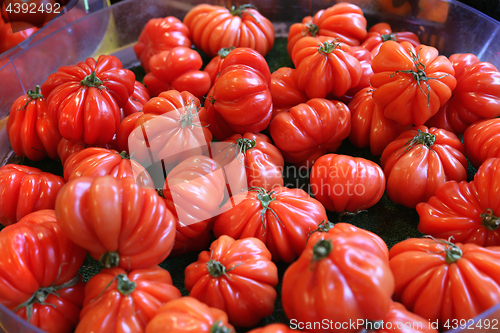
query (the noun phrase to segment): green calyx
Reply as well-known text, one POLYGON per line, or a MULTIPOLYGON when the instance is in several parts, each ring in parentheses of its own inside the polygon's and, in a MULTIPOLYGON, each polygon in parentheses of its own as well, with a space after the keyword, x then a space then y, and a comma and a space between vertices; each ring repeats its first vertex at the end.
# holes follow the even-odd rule
POLYGON ((312 21, 305 24, 305 26, 306 27, 302 32, 302 34, 304 37, 308 35, 309 33, 312 37, 316 37, 316 36, 319 32, 319 27, 313 23, 312 24, 312 21))
POLYGON ((431 236, 425 236, 423 237, 428 238, 429 238, 435 241, 434 242, 439 244, 444 245, 445 249, 442 251, 436 253, 440 253, 445 252, 446 254, 445 259, 446 263, 451 264, 457 262, 458 260, 462 258, 463 254, 462 250, 460 248, 450 241, 453 237, 451 237, 448 241, 440 239, 437 240, 431 236))
POLYGON ((81 80, 80 84, 85 86, 88 87, 102 88, 103 83, 96 75, 94 70, 90 75, 88 75, 82 80, 81 80))
POLYGON ((434 143, 436 138, 435 135, 425 132, 423 132, 419 129, 418 128, 416 132, 414 131, 415 135, 412 139, 408 140, 402 148, 399 149, 406 148, 400 154, 400 156, 405 154, 412 148, 416 145, 421 144, 421 148, 425 146, 427 148, 434 152, 431 147, 432 147, 434 143))
POLYGON ((322 259, 326 257, 330 254, 333 249, 333 246, 331 242, 327 240, 319 240, 313 247, 313 261, 316 261, 322 259))
POLYGON ((251 4, 245 4, 238 7, 232 6, 230 10, 230 13, 234 16, 239 16, 241 17, 244 12, 249 9, 253 9, 258 10, 256 9, 258 8, 251 4))
POLYGON ((318 47, 318 52, 323 54, 326 55, 327 55, 337 49, 341 49, 341 46, 339 42, 337 41, 339 40, 337 37, 337 39, 327 42, 326 40, 323 44, 319 44, 318 47))
POLYGON ((271 203, 276 200, 277 197, 276 192, 272 191, 268 192, 263 188, 259 187, 251 187, 250 186, 249 191, 257 191, 258 193, 256 198, 259 200, 262 207, 261 216, 261 218, 264 229, 266 229, 266 225, 264 220, 264 216, 265 216, 268 210, 272 212, 279 223, 283 226, 283 225, 280 220, 276 213, 270 206, 271 203))
POLYGON ((256 145, 256 141, 252 139, 252 140, 245 138, 240 138, 236 140, 235 144, 239 152, 243 153, 245 156, 247 151, 255 147, 256 145))
POLYGON ((120 274, 116 276, 117 284, 117 290, 123 295, 128 295, 134 291, 137 285, 136 282, 133 282, 128 279, 127 275, 123 274, 120 274))
POLYGON ((221 321, 216 321, 212 326, 210 330, 210 333, 232 333, 233 331, 233 330, 223 325, 221 321))
POLYGON ((397 41, 396 36, 395 34, 381 34, 381 38, 383 42, 390 41, 388 40, 397 41))
POLYGON ((218 52, 219 57, 223 59, 227 57, 227 56, 231 51, 235 49, 235 47, 233 46, 225 48, 221 48, 218 52))
POLYGON ((485 212, 480 214, 480 216, 482 220, 482 224, 486 229, 490 231, 494 231, 498 229, 500 225, 500 218, 494 215, 493 213, 494 213, 492 209, 489 208, 485 210, 485 212))
POLYGON ((119 256, 117 252, 108 252, 104 254, 103 254, 100 259, 100 263, 106 268, 111 268, 120 266, 119 265, 119 256))
POLYGON ((33 101, 37 99, 43 99, 44 97, 41 92, 40 87, 41 86, 37 85, 35 86, 35 90, 29 90, 27 93, 27 97, 28 97, 25 104, 20 108, 17 110, 25 110, 28 104, 33 101))

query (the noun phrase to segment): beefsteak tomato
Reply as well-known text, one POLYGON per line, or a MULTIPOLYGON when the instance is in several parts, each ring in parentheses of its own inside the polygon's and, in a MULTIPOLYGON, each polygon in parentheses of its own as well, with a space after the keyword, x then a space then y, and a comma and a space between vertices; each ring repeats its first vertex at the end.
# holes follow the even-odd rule
POLYGON ((357 213, 362 210, 369 208, 376 204, 384 194, 386 181, 383 170, 374 162, 361 158, 353 157, 345 155, 327 154, 320 157, 314 164, 311 171, 310 181, 312 192, 315 198, 323 204, 327 210, 343 213, 344 212, 357 213))
POLYGON ((439 329, 443 329, 445 324, 463 320, 467 321, 500 302, 500 247, 483 247, 473 244, 454 244, 442 239, 410 238, 393 246, 390 251, 390 265, 396 284, 394 297, 396 301, 400 301, 409 311, 431 322, 439 321, 439 329))
POLYGON ((86 256, 86 251, 72 242, 63 232, 57 221, 53 210, 41 210, 25 216, 17 224, 6 227, 0 233, 0 249, 2 253, 0 260, 0 302, 19 316, 33 325, 49 333, 71 333, 78 322, 83 300, 84 283, 80 281, 78 271, 86 256))
POLYGON ((15 223, 28 214, 40 210, 53 209, 59 191, 65 183, 61 177, 48 173, 42 171, 36 168, 20 165, 12 164, 8 164, 0 167, 0 223, 5 226, 15 223))
POLYGON ((62 188, 57 198, 55 209, 57 218, 62 230, 77 244, 88 250, 90 254, 107 268, 118 267, 129 270, 141 268, 147 268, 161 263, 169 254, 173 245, 175 233, 175 222, 173 216, 155 190, 142 188, 137 185, 132 177, 117 179, 111 176, 104 176, 95 178, 85 177, 73 179, 62 188))
POLYGON ((255 237, 264 242, 270 251, 275 262, 282 261, 289 263, 296 259, 302 252, 306 244, 309 232, 317 228, 319 222, 327 219, 325 209, 320 202, 312 198, 304 191, 298 188, 290 189, 283 187, 278 187, 268 192, 261 188, 251 189, 247 192, 243 192, 236 195, 222 207, 223 212, 215 219, 214 230, 215 236, 227 235, 235 239, 242 239, 248 237, 255 237), (240 203, 233 207, 233 201, 240 203))
POLYGON ((418 126, 409 131, 405 131, 386 147, 381 156, 381 165, 384 170, 387 180, 387 193, 389 198, 396 203, 404 205, 413 209, 418 203, 428 201, 436 192, 438 185, 450 180, 463 181, 467 179, 468 162, 465 157, 463 144, 455 134, 441 129, 418 126))
POLYGON ((190 295, 211 307, 220 309, 228 314, 229 322, 238 327, 253 327, 263 318, 272 315, 277 294, 274 288, 278 283, 278 273, 276 265, 271 261, 271 254, 263 242, 256 238, 248 238, 236 240, 228 236, 223 235, 210 245, 210 251, 204 251, 199 254, 197 261, 186 267, 185 274, 185 286, 190 295))
POLYGON ((222 64, 224 60, 235 47, 226 47, 220 49, 215 57, 211 59, 211 61, 205 66, 204 71, 208 73, 210 77, 212 85, 214 84, 218 77, 220 73, 222 64))
POLYGON ((391 28, 389 24, 385 22, 381 22, 372 26, 369 30, 367 35, 363 42, 360 46, 370 51, 373 57, 377 55, 383 43, 389 40, 400 42, 405 41, 411 43, 415 49, 420 45, 420 41, 417 35, 412 32, 405 31, 399 32, 394 33, 391 28))
POLYGON ((275 33, 273 25, 270 21, 259 13, 256 7, 250 4, 242 5, 237 8, 234 6, 230 9, 219 6, 204 4, 200 4, 191 9, 184 18, 183 22, 191 31, 193 43, 211 58, 216 56, 218 51, 222 48, 234 46, 235 47, 248 47, 254 49, 264 56, 271 50, 274 44, 275 33))
POLYGON ((97 333, 144 332, 147 325, 161 306, 172 300, 181 298, 181 293, 172 283, 171 274, 158 266, 154 266, 143 269, 137 269, 127 273, 124 269, 120 268, 103 269, 89 280, 85 288, 85 296, 78 326, 74 333, 85 333, 90 332, 97 333))
MULTIPOLYGON (((290 265, 283 276, 282 291, 282 304, 287 317, 295 319, 299 322, 309 323, 320 322, 327 320, 334 323, 347 323, 362 320, 378 321, 384 319, 388 313, 392 302, 391 297, 394 291, 394 280, 387 258, 382 258, 376 254, 379 250, 379 245, 370 236, 351 232, 352 233, 323 234, 322 239, 314 242, 309 242, 297 261, 290 265), (331 306, 332 303, 340 306, 331 306)), ((312 332, 357 332, 358 328, 350 326, 335 329, 334 324, 326 328, 316 326, 303 328, 312 332)))
POLYGON ((438 50, 432 46, 421 45, 416 48, 410 43, 405 41, 400 43, 390 40, 383 43, 377 55, 373 58, 372 67, 374 73, 370 80, 371 85, 376 89, 373 95, 374 102, 384 109, 384 115, 388 118, 392 119, 403 125, 422 125, 438 112, 439 108, 449 100, 456 86, 455 71, 451 62, 444 56, 440 56, 438 50))
POLYGON ((466 155, 471 163, 477 168, 486 160, 490 158, 500 158, 500 118, 496 118, 494 119, 490 119, 479 121, 469 126, 465 132, 463 138, 466 155))
POLYGON ((134 51, 137 58, 140 62, 146 73, 150 73, 150 68, 149 61, 152 56, 179 46, 191 48, 190 32, 187 26, 181 22, 178 18, 171 16, 163 18, 154 18, 149 20, 144 27, 139 36, 138 42, 134 46, 134 51))
POLYGON ((122 116, 125 117, 129 115, 143 110, 143 106, 148 102, 150 98, 149 93, 147 89, 143 84, 136 80, 134 86, 134 91, 130 97, 126 105, 122 109, 122 116))
POLYGON ((101 55, 97 61, 91 57, 73 66, 64 66, 59 68, 58 72, 51 74, 41 86, 42 93, 46 98, 47 108, 53 120, 58 127, 62 137, 72 141, 78 141, 82 140, 87 144, 106 144, 112 140, 118 128, 120 121, 120 108, 126 105, 130 96, 134 93, 135 74, 131 71, 123 68, 119 59, 111 55, 101 55))
POLYGON ((318 158, 328 152, 335 152, 341 144, 344 139, 348 137, 351 129, 351 114, 349 108, 341 102, 316 98, 318 99, 312 99, 305 103, 294 106, 289 111, 280 113, 275 116, 271 122, 269 129, 273 140, 282 153, 285 160, 297 166, 306 166, 310 168, 318 158))
POLYGON ((282 67, 271 74, 271 84, 270 88, 273 105, 273 112, 272 117, 279 113, 289 110, 292 107, 301 103, 306 103, 309 99, 305 93, 305 92, 298 88, 296 70, 288 67, 282 67))

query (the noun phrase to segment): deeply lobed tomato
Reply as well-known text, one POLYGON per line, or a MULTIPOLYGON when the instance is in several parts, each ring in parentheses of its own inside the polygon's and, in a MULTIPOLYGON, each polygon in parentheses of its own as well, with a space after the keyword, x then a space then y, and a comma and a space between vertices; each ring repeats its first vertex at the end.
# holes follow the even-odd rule
POLYGON ((228 236, 222 235, 210 247, 210 251, 204 251, 199 254, 197 261, 186 267, 185 274, 185 285, 190 295, 208 305, 222 310, 228 314, 229 321, 234 325, 240 327, 253 327, 263 318, 272 315, 277 294, 274 288, 278 283, 278 273, 276 265, 271 261, 271 254, 263 242, 256 238, 248 238, 236 240, 228 236))
POLYGON ((129 115, 143 110, 143 106, 149 101, 150 97, 149 93, 147 89, 143 84, 138 81, 135 81, 134 86, 134 91, 130 97, 126 105, 122 109, 122 117, 125 117, 129 115))
POLYGON ((405 31, 393 33, 392 29, 388 23, 382 22, 372 26, 369 30, 367 35, 363 42, 360 46, 370 51, 373 56, 377 55, 383 43, 389 40, 395 41, 399 43, 405 41, 411 43, 416 49, 420 44, 419 37, 412 32, 405 31))
POLYGON ((292 107, 301 103, 306 103, 309 99, 305 93, 298 87, 297 80, 296 70, 288 67, 282 67, 271 74, 271 84, 270 88, 273 105, 273 117, 277 114, 288 110, 292 107))
POLYGON ((494 118, 476 122, 468 127, 464 134, 463 139, 466 155, 471 163, 471 164, 478 168, 484 161, 490 158, 500 158, 500 118, 494 118))
POLYGON ((204 69, 204 71, 208 73, 210 77, 212 85, 213 85, 218 78, 219 75, 221 71, 221 68, 222 64, 231 51, 235 49, 234 45, 233 47, 231 47, 221 48, 218 52, 216 56, 211 59, 204 69))

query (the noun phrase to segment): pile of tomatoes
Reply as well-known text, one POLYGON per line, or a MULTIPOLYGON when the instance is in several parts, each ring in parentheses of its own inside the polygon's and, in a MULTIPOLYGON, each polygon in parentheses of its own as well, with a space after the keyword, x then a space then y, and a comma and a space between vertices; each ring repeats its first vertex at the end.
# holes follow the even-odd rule
POLYGON ((112 54, 62 67, 13 103, 6 129, 15 155, 35 162, 48 158, 62 162, 63 177, 25 165, 8 164, 0 168, 0 249, 0 302, 28 322, 48 332, 235 332, 235 327, 256 332, 357 332, 364 329, 376 332, 434 332, 457 328, 499 328, 498 320, 473 321, 475 316, 500 303, 500 134, 500 72, 471 54, 440 55, 436 48, 421 44, 413 32, 393 32, 387 23, 379 23, 367 30, 367 22, 359 6, 340 2, 290 27, 286 49, 295 68, 282 67, 272 73, 264 57, 275 43, 273 24, 250 5, 230 9, 204 4, 192 8, 182 20, 174 17, 151 19, 146 25, 133 49, 146 74, 141 82, 112 54), (421 218, 417 229, 428 236, 407 239, 389 248, 378 235, 348 223, 329 223, 327 213, 358 214, 378 203, 385 193, 395 203, 416 210, 421 218), (160 263, 190 252, 199 253, 197 260, 184 269, 184 285, 190 296, 183 296, 160 263), (310 175, 310 191, 284 186, 285 163, 310 175), (335 153, 345 140, 380 157, 380 162, 335 153), (274 312, 280 285, 281 303, 290 324, 277 323, 255 328, 274 312), (78 272, 88 254, 101 264, 102 270, 85 283, 78 272), (468 159, 478 169, 473 181, 467 182, 468 159), (288 265, 281 279, 278 274, 278 262, 288 265), (199 50, 212 59, 205 68, 199 50))

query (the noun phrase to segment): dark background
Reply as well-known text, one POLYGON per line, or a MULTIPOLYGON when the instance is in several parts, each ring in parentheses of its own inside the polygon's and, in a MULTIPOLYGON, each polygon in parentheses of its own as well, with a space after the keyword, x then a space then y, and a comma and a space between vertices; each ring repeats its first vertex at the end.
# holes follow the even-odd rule
POLYGON ((486 14, 495 19, 500 21, 500 1, 498 0, 462 0, 459 2, 461 2, 486 14))

